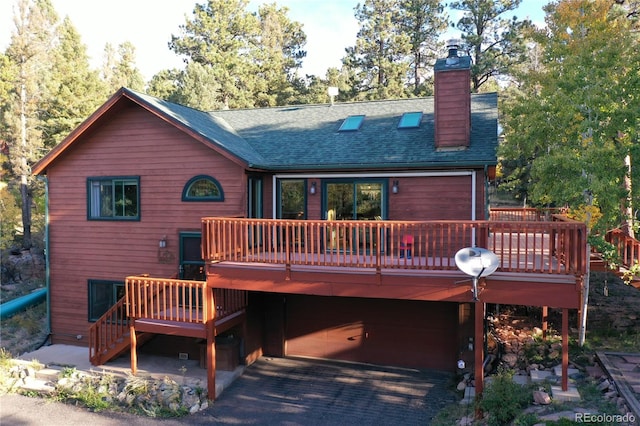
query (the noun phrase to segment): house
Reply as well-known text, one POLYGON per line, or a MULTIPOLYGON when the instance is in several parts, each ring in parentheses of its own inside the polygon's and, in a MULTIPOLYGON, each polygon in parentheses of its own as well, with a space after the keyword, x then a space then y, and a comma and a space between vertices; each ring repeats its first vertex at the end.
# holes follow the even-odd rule
MULTIPOLYGON (((238 361, 250 363, 261 355, 304 356, 455 371, 460 359, 470 366, 483 366, 484 308, 488 302, 562 308, 564 387, 568 356, 568 309, 579 309, 585 270, 585 225, 569 221, 543 221, 538 217, 515 220, 490 212, 487 189, 497 163, 497 94, 469 94, 470 59, 452 47, 448 56, 435 64, 435 98, 425 98, 203 112, 122 88, 32 168, 35 175, 46 175, 48 199, 47 245, 52 343, 89 345, 92 362, 99 364, 129 349, 134 373, 139 350, 200 358, 208 371, 208 391, 213 399, 216 367, 233 368, 238 361), (496 254, 498 270, 490 276, 481 275, 485 265, 475 278, 464 274, 456 265, 455 254, 466 247, 484 247, 496 254)), ((482 367, 474 369, 478 388, 482 390, 482 367)))

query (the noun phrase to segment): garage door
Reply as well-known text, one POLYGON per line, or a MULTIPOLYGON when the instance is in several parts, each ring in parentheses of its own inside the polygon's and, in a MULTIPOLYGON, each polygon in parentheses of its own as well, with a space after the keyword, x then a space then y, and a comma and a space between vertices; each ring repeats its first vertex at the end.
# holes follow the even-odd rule
POLYGON ((286 354, 292 356, 305 356, 417 368, 430 368, 446 370, 454 370, 457 357, 457 304, 415 301, 289 295, 286 299, 286 354))

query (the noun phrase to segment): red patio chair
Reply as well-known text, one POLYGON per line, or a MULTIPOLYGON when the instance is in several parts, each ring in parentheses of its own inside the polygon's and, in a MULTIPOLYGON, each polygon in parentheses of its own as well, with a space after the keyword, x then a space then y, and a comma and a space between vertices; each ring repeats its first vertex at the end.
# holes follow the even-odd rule
POLYGON ((411 235, 404 235, 401 240, 400 245, 400 258, 404 258, 406 252, 406 257, 407 259, 411 259, 412 255, 412 249, 414 241, 414 237, 411 235))

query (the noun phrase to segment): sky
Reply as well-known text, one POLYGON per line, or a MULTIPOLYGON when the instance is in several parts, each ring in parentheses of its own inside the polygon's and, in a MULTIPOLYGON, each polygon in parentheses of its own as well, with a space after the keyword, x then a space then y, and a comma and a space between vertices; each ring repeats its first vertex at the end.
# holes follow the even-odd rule
MULTIPOLYGON (((86 45, 92 68, 100 68, 105 45, 110 42, 114 48, 126 41, 132 42, 136 50, 136 64, 147 81, 160 70, 183 67, 182 59, 167 47, 172 34, 180 35, 179 26, 185 23, 187 18, 191 19, 195 3, 203 4, 207 0, 50 0, 61 20, 68 15, 86 45)), ((260 4, 274 2, 289 9, 289 19, 301 22, 307 37, 306 51, 307 55, 303 62, 302 74, 324 76, 327 68, 340 66, 346 47, 354 45, 359 26, 354 16, 354 7, 365 0, 250 0, 249 9, 255 12, 260 4)), ((0 0, 0 50, 5 50, 15 29, 12 16, 18 0, 0 0)), ((529 18, 540 26, 544 21, 543 5, 549 0, 523 0, 516 16, 521 19, 529 18)), ((445 38, 459 37, 459 32, 453 32, 445 38)))

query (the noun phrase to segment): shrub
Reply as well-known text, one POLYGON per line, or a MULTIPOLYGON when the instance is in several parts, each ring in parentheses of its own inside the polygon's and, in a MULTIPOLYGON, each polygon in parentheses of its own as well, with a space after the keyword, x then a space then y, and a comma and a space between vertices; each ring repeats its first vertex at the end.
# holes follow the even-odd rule
POLYGON ((489 425, 502 425, 507 424, 516 418, 516 417, 531 401, 531 393, 529 388, 518 384, 513 381, 513 371, 504 369, 500 369, 497 374, 484 390, 481 398, 477 406, 488 415, 488 421, 489 425))

